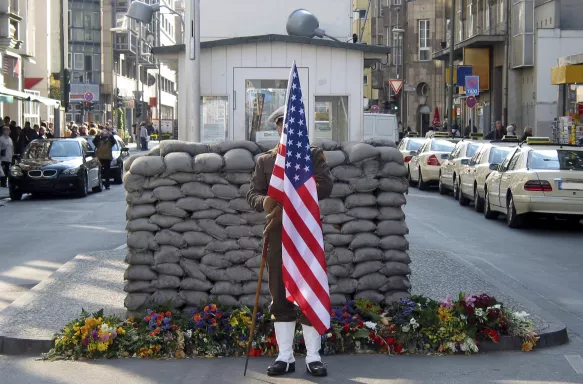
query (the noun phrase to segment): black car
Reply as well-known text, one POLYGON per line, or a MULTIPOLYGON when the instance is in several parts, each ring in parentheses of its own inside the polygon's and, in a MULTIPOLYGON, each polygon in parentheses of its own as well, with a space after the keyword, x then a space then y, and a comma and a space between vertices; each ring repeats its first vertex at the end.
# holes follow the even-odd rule
MULTIPOLYGON (((129 148, 125 146, 125 144, 119 136, 115 135, 114 136, 116 143, 112 149, 112 159, 110 167, 110 177, 114 179, 114 183, 118 184, 122 184, 123 180, 123 162, 129 155, 129 148)), ((87 136, 85 137, 89 144, 92 150, 95 151, 95 147, 93 143, 94 136, 87 136)))
POLYGON ((86 140, 82 138, 69 139, 61 138, 54 139, 41 139, 32 141, 27 147, 23 157, 18 163, 10 168, 9 181, 9 195, 12 200, 20 200, 25 193, 37 194, 44 193, 56 193, 71 192, 75 193, 80 197, 86 197, 90 188, 95 192, 101 192, 103 188, 100 163, 86 140))

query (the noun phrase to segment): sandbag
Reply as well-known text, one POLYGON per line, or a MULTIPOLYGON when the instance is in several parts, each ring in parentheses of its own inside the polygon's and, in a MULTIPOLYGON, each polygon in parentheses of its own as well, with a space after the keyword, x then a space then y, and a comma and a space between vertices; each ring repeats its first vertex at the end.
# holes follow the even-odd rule
POLYGON ((181 249, 181 255, 186 258, 190 259, 199 260, 203 258, 206 253, 206 250, 204 246, 188 246, 187 248, 181 249))
POLYGON ((133 175, 138 175, 148 177, 159 175, 165 171, 165 166, 164 161, 162 157, 150 156, 143 156, 134 160, 130 168, 130 173, 133 175))
POLYGON ((214 285, 208 281, 205 281, 190 277, 186 277, 181 280, 180 285, 180 290, 203 291, 208 292, 214 285))
MULTIPOLYGON (((275 140, 271 139, 273 140, 261 140, 256 142, 256 143, 259 147, 261 152, 267 152, 272 150, 279 144, 279 140, 275 140)), ((259 154, 263 156, 264 153, 259 154)))
POLYGON ((167 245, 162 245, 159 249, 154 252, 154 258, 155 264, 172 263, 177 263, 180 261, 181 255, 180 249, 176 247, 167 245))
POLYGON ((255 225, 252 227, 252 231, 254 235, 254 236, 258 237, 263 238, 264 234, 263 235, 264 227, 266 227, 262 224, 257 224, 259 225, 255 225))
POLYGON ((224 154, 224 164, 225 162, 224 170, 229 172, 236 171, 251 171, 255 168, 255 163, 252 154, 248 151, 244 149, 239 148, 235 148, 228 151, 224 154))
POLYGON ((180 172, 192 172, 193 168, 193 157, 187 153, 177 153, 171 153, 164 155, 164 159, 165 169, 164 175, 167 176, 180 172))
POLYGON ((228 201, 221 199, 215 198, 211 198, 209 199, 205 199, 205 202, 208 207, 212 209, 216 209, 222 211, 226 213, 236 213, 236 210, 230 208, 229 205, 229 201, 228 201))
POLYGON ((356 299, 366 299, 376 304, 379 304, 383 302, 384 298, 385 298, 383 294, 373 290, 367 290, 365 291, 357 292, 354 297, 356 299))
POLYGON ((164 157, 170 154, 177 152, 183 152, 187 154, 192 157, 202 153, 207 153, 209 149, 207 144, 188 142, 176 140, 165 140, 160 142, 160 155, 164 157))
POLYGON ((328 271, 327 273, 327 277, 329 285, 337 284, 338 278, 333 275, 328 271))
POLYGON ((184 298, 179 294, 178 290, 172 289, 165 289, 161 290, 157 290, 150 298, 150 302, 155 305, 160 305, 158 306, 166 305, 169 303, 176 309, 183 307, 186 302, 184 298))
POLYGON ((389 250, 391 249, 396 250, 400 250, 405 251, 409 249, 409 243, 404 236, 393 235, 391 236, 386 236, 381 239, 379 245, 381 249, 385 250, 389 250))
POLYGON ((146 177, 140 175, 134 174, 128 172, 123 175, 123 181, 124 187, 126 191, 131 193, 133 192, 137 192, 141 193, 142 190, 146 188, 144 186, 146 181, 146 177))
POLYGON ((149 281, 126 281, 124 285, 124 291, 130 293, 151 293, 155 292, 156 288, 153 287, 149 281))
POLYGON ((254 250, 244 249, 229 251, 224 254, 224 259, 233 264, 243 264, 248 260, 254 257, 256 253, 254 250))
POLYGON ((249 224, 250 225, 264 224, 266 220, 266 213, 264 212, 245 212, 247 213, 243 213, 239 216, 246 222, 244 223, 238 224, 239 225, 249 224))
POLYGON ((386 283, 388 279, 385 275, 378 273, 370 273, 359 278, 358 283, 357 290, 359 291, 374 290, 378 290, 386 283))
POLYGON ((377 201, 378 205, 382 206, 399 207, 406 204, 406 199, 404 195, 399 193, 391 192, 380 192, 377 197, 377 201))
POLYGON ((211 189, 215 196, 222 199, 226 199, 228 200, 233 199, 239 197, 239 189, 233 185, 228 185, 216 184, 218 185, 214 185, 211 189))
POLYGON ((382 160, 389 163, 393 162, 402 165, 404 164, 404 160, 403 155, 397 148, 385 147, 380 147, 382 148, 378 148, 379 153, 382 160))
POLYGON ((401 207, 380 207, 379 210, 379 214, 378 219, 381 220, 403 220, 405 219, 405 215, 401 207))
POLYGON ((239 140, 241 141, 227 141, 218 143, 210 144, 209 148, 211 152, 219 154, 224 154, 231 150, 236 149, 242 149, 246 150, 254 155, 260 153, 261 151, 259 147, 255 142, 247 141, 239 140))
POLYGON ((139 219, 129 220, 126 223, 126 230, 130 232, 144 231, 151 232, 157 232, 160 228, 158 225, 150 223, 149 219, 144 217, 139 219))
POLYGON ((168 179, 172 180, 179 184, 185 184, 191 182, 196 182, 198 179, 198 175, 193 173, 192 174, 192 170, 189 172, 179 172, 168 176, 168 179))
POLYGON ((374 195, 370 194, 361 193, 358 193, 347 196, 345 200, 345 204, 346 208, 350 209, 351 208, 357 207, 376 206, 377 200, 374 195))
POLYGON ((208 266, 220 268, 226 268, 232 266, 232 265, 233 264, 226 260, 223 254, 215 253, 208 253, 202 258, 201 263, 208 266))
POLYGON ((171 275, 160 274, 157 279, 152 281, 151 286, 156 289, 176 289, 180 287, 181 278, 171 275))
POLYGON ((342 225, 341 230, 341 234, 355 234, 365 232, 373 232, 376 228, 375 222, 368 220, 355 220, 349 222, 342 225))
POLYGON ((356 291, 358 285, 358 281, 354 279, 346 278, 339 278, 335 284, 330 286, 330 293, 351 294, 356 291))
POLYGON ((246 222, 240 215, 234 214, 224 214, 220 216, 214 221, 219 225, 224 226, 240 225, 242 225, 246 224, 246 222))
POLYGON ((350 181, 350 185, 355 192, 362 193, 369 193, 375 191, 379 186, 379 180, 371 178, 359 178, 357 179, 353 179, 350 181))
POLYGON ((369 144, 375 147, 391 147, 396 148, 396 145, 394 141, 388 139, 378 138, 374 138, 374 137, 368 139, 364 141, 366 144, 369 144))
POLYGON ((181 190, 184 195, 198 198, 202 199, 211 198, 215 197, 214 192, 212 192, 212 188, 208 185, 204 183, 195 181, 193 182, 189 182, 181 186, 181 190))
POLYGON ((349 163, 353 163, 358 162, 367 159, 373 158, 379 155, 378 149, 368 144, 362 143, 347 143, 343 145, 343 149, 347 154, 349 163))
POLYGON ((196 221, 197 220, 187 219, 188 220, 181 221, 173 225, 170 229, 173 231, 181 233, 195 231, 202 231, 202 228, 200 228, 196 221))
POLYGON ((379 212, 378 208, 374 207, 358 207, 356 208, 352 208, 347 211, 346 214, 353 217, 357 219, 366 220, 371 220, 375 219, 379 216, 379 212))
POLYGON ((327 215, 323 217, 322 222, 328 224, 339 225, 350 221, 355 220, 355 218, 351 216, 347 215, 343 213, 338 213, 340 214, 335 214, 327 215))
POLYGON ((206 303, 209 301, 209 296, 206 292, 202 292, 186 290, 182 290, 179 295, 186 305, 193 306, 197 307, 206 303))
POLYGON ((322 149, 324 151, 333 151, 342 149, 342 145, 339 143, 335 141, 327 139, 315 139, 311 144, 315 146, 322 149))
POLYGON ((233 266, 235 267, 230 267, 226 269, 226 273, 229 278, 229 280, 238 282, 249 281, 256 281, 258 276, 250 269, 243 266, 233 266))
POLYGON ((338 306, 342 305, 348 301, 348 297, 342 294, 332 294, 331 293, 330 298, 331 305, 338 306))
POLYGON ((324 216, 346 212, 346 208, 342 200, 337 198, 328 198, 326 199, 320 200, 319 204, 320 206, 320 212, 322 216, 324 216))
POLYGON ((240 239, 238 238, 244 237, 248 237, 253 236, 252 229, 250 226, 230 226, 225 228, 225 232, 229 238, 240 239))
POLYGON ((180 267, 183 269, 185 277, 195 278, 199 280, 206 281, 207 277, 203 270, 203 266, 196 261, 190 259, 182 258, 179 263, 180 267))
MULTIPOLYGON (((155 214, 150 217, 149 222, 153 225, 158 226, 156 227, 168 229, 177 224, 183 221, 183 219, 178 217, 158 214, 155 214)), ((158 232, 156 231, 151 231, 154 232, 158 232)))
POLYGON ((191 218, 194 219, 215 219, 224 214, 226 212, 216 209, 207 209, 205 210, 197 211, 192 213, 191 218))
POLYGON ((243 286, 239 283, 235 283, 223 281, 219 281, 211 288, 210 293, 213 295, 227 295, 240 296, 243 292, 243 286))
MULTIPOLYGON (((264 282, 268 282, 268 273, 266 273, 264 272, 262 281, 264 282)), ((258 276, 259 276, 260 270, 259 268, 253 268, 255 269, 249 268, 258 276)))
POLYGON ((227 235, 224 227, 217 224, 213 220, 207 219, 202 219, 197 221, 199 225, 203 230, 203 231, 207 233, 216 239, 223 240, 227 239, 227 235))
POLYGON ((371 159, 363 161, 361 166, 363 171, 364 176, 367 178, 375 178, 378 174, 379 171, 381 167, 381 163, 378 160, 374 159, 371 159))
POLYGON ((126 252, 125 263, 132 265, 154 265, 154 256, 153 251, 148 250, 144 251, 138 251, 128 247, 126 252))
POLYGON ((219 174, 217 173, 199 173, 198 176, 198 180, 201 182, 211 185, 217 184, 221 184, 228 185, 229 183, 226 179, 219 174))
POLYGON ((242 197, 246 197, 250 189, 250 186, 247 182, 246 184, 242 184, 239 188, 239 196, 242 197))
POLYGON ((255 212, 255 211, 248 203, 246 198, 238 198, 231 200, 229 203, 229 208, 236 211, 241 212, 255 212))
POLYGON ((333 184, 333 187, 331 192, 330 197, 334 198, 338 197, 341 198, 349 195, 355 192, 353 188, 347 183, 339 182, 333 184))
POLYGON ((409 233, 409 230, 405 222, 406 221, 388 220, 380 221, 377 225, 377 229, 375 233, 382 237, 390 235, 405 235, 409 233))
POLYGON ((128 206, 126 210, 126 219, 130 220, 142 218, 148 218, 156 213, 156 206, 153 204, 142 204, 138 205, 128 206))
POLYGON ((181 218, 185 218, 189 216, 187 211, 178 207, 175 202, 171 202, 167 201, 168 202, 159 202, 156 206, 156 211, 161 214, 165 215, 178 217, 181 218))
POLYGON ((160 146, 158 145, 148 151, 147 156, 160 156, 160 146))
POLYGON ((381 169, 378 174, 378 176, 383 177, 403 177, 407 175, 408 171, 406 167, 401 164, 395 162, 391 162, 389 163, 385 163, 381 169))
POLYGON ((404 276, 391 276, 387 278, 387 281, 380 289, 381 292, 385 292, 395 290, 401 290, 406 291, 410 289, 411 285, 408 279, 404 276))
MULTIPOLYGON (((250 172, 228 172, 224 174, 224 177, 229 183, 241 185, 239 184, 249 184, 251 180, 251 176, 252 176, 250 172)), ((250 171, 254 169, 252 167, 250 171)))
POLYGON ((201 232, 186 232, 182 234, 185 241, 188 246, 205 246, 215 239, 213 239, 213 237, 205 233, 201 232))
MULTIPOLYGON (((244 295, 239 298, 239 304, 244 306, 253 307, 255 302, 255 294, 250 294, 252 295, 244 295)), ((265 307, 271 302, 271 298, 266 294, 262 294, 259 298, 259 306, 263 308, 264 307, 265 307)))
POLYGON ((156 198, 161 201, 174 201, 184 197, 184 195, 178 186, 161 186, 163 187, 158 187, 153 190, 153 193, 156 198))
POLYGON ((353 165, 342 165, 331 169, 332 175, 337 179, 343 181, 349 181, 352 179, 363 177, 363 173, 361 169, 353 165))
POLYGON ((233 281, 227 275, 225 269, 207 266, 203 264, 199 264, 198 268, 206 277, 210 280, 215 282, 220 281, 233 281))
POLYGON ((152 190, 143 190, 141 193, 139 192, 126 193, 126 202, 130 205, 148 204, 152 204, 157 202, 157 200, 154 196, 152 190))
POLYGON ((324 155, 326 159, 326 161, 330 168, 333 168, 338 166, 344 164, 346 160, 346 156, 344 152, 339 150, 334 150, 336 151, 324 151, 324 155))
POLYGON ((129 232, 127 235, 127 245, 132 248, 136 250, 156 250, 160 247, 155 239, 155 235, 151 232, 141 231, 135 232, 129 232))
POLYGON ((371 233, 357 233, 354 239, 349 246, 349 249, 354 250, 361 248, 368 247, 372 247, 372 248, 380 246, 381 239, 371 233))
POLYGON ((185 211, 192 212, 200 211, 204 210, 209 209, 208 204, 203 199, 195 197, 184 197, 179 199, 176 203, 176 207, 185 211))
POLYGON ((347 278, 351 276, 354 270, 354 266, 351 264, 344 264, 342 265, 334 265, 330 266, 327 268, 329 273, 338 278, 347 278))
POLYGON ((212 241, 205 246, 208 251, 212 251, 221 253, 225 253, 232 250, 236 250, 240 249, 240 247, 237 242, 236 240, 231 239, 227 240, 216 240, 212 241))
POLYGON ((127 310, 132 311, 136 311, 144 307, 151 297, 151 293, 129 293, 124 300, 124 306, 127 310))
POLYGON ((340 248, 336 248, 331 252, 326 254, 327 266, 337 265, 343 265, 353 263, 354 256, 353 252, 346 248, 342 248, 338 247, 340 248))
POLYGON ((175 232, 168 229, 164 229, 155 234, 155 241, 160 245, 171 245, 178 248, 184 248, 188 245, 181 233, 175 232))
POLYGON ((385 263, 383 268, 379 272, 387 276, 403 275, 407 275, 411 274, 411 269, 406 263, 391 261, 385 263))
POLYGON ((125 159, 123 163, 123 168, 124 172, 129 172, 131 166, 136 159, 144 155, 140 154, 134 154, 125 159))
POLYGON ((328 224, 322 224, 322 230, 324 235, 329 234, 335 234, 340 233, 340 226, 336 225, 328 224))
POLYGON ((388 250, 383 252, 383 261, 391 261, 409 264, 411 263, 411 259, 407 252, 398 250, 388 250))
POLYGON ((354 262, 358 264, 358 263, 362 263, 368 261, 380 261, 384 260, 383 253, 381 249, 369 247, 365 247, 363 248, 359 248, 354 251, 354 262))
POLYGON ((261 255, 256 255, 251 258, 244 263, 244 266, 251 269, 258 268, 260 268, 261 264, 261 259, 262 259, 261 255))
POLYGON ((379 179, 379 187, 378 187, 380 191, 388 192, 403 193, 407 192, 408 188, 408 184, 405 178, 387 177, 379 179))
POLYGON ((181 277, 184 275, 184 271, 178 264, 172 263, 161 263, 163 264, 159 264, 152 266, 152 269, 156 272, 160 274, 170 275, 175 276, 181 277))
POLYGON ((134 281, 151 281, 157 278, 157 274, 149 266, 143 265, 131 265, 124 271, 124 279, 134 281))
POLYGON ((324 236, 324 241, 334 246, 346 246, 351 243, 354 238, 354 235, 350 234, 327 234, 325 235, 324 236))
POLYGON ((377 272, 383 268, 384 264, 379 261, 369 261, 356 264, 355 270, 352 275, 353 278, 357 279, 365 275, 377 272))
MULTIPOLYGON (((242 288, 243 295, 253 295, 256 293, 257 287, 257 282, 254 282, 251 281, 243 283, 242 288)), ((270 294, 268 285, 267 284, 263 284, 261 285, 260 294, 263 295, 268 295, 270 294)))
POLYGON ((324 249, 325 253, 329 253, 334 251, 334 246, 332 244, 325 242, 324 243, 324 249))
POLYGON ((177 182, 173 180, 168 178, 156 177, 149 177, 151 178, 147 178, 144 184, 144 188, 147 189, 153 189, 164 186, 172 186, 177 184, 177 182))
POLYGON ((390 291, 386 293, 385 294, 385 299, 384 304, 387 305, 391 305, 394 303, 398 302, 403 299, 409 299, 411 296, 411 294, 407 292, 399 291, 390 291))
POLYGON ((213 173, 219 171, 223 168, 224 164, 223 158, 219 155, 215 153, 206 153, 204 154, 200 154, 195 156, 194 161, 193 171, 196 173, 213 173))
POLYGON ((241 249, 252 250, 261 250, 262 248, 262 243, 261 239, 253 237, 241 237, 237 242, 241 249))

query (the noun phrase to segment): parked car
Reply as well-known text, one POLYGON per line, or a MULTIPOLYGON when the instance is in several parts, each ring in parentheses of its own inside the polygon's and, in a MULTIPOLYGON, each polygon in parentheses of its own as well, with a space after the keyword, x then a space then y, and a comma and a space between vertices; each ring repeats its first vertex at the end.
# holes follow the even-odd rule
POLYGON ((9 181, 9 195, 12 200, 21 200, 23 194, 57 193, 70 192, 76 193, 80 197, 85 197, 91 188, 94 192, 101 192, 103 187, 100 163, 86 140, 82 138, 68 139, 58 138, 60 139, 48 139, 34 140, 28 145, 22 158, 18 163, 10 168, 9 181))
POLYGON ((439 171, 441 166, 441 162, 445 160, 454 148, 459 139, 450 139, 448 135, 442 136, 438 136, 438 132, 434 138, 427 138, 419 150, 415 152, 412 158, 407 165, 408 169, 408 181, 411 186, 418 186, 419 190, 424 190, 428 188, 430 184, 439 182, 439 171))
POLYGON ((565 219, 576 225, 583 217, 583 148, 574 145, 554 144, 547 138, 538 138, 530 137, 526 142, 513 150, 501 164, 491 164, 490 168, 494 170, 487 179, 486 183, 484 207, 484 214, 487 219, 494 219, 501 213, 506 214, 507 225, 512 228, 523 226, 527 215, 532 214, 565 219))
MULTIPOLYGON (((114 137, 116 144, 112 149, 112 156, 110 176, 114 179, 114 183, 119 184, 123 184, 123 163, 126 158, 129 157, 129 149, 118 135, 114 135, 114 137)), ((87 136, 87 140, 92 150, 95 151, 95 147, 93 143, 94 136, 87 136)))
POLYGON ((463 167, 469 163, 469 161, 485 142, 468 139, 463 139, 455 145, 455 147, 442 164, 439 173, 439 182, 438 187, 439 193, 443 195, 452 191, 455 199, 459 199, 460 194, 460 181, 459 176, 463 167))
POLYGON ((416 151, 418 151, 425 141, 425 139, 423 138, 408 137, 404 137, 399 144, 398 148, 402 155, 405 163, 408 163, 412 158, 416 151))

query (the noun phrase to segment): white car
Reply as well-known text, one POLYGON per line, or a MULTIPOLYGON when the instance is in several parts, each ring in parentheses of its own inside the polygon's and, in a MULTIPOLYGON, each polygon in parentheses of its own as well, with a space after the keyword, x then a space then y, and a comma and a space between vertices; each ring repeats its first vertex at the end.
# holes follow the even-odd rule
POLYGON ((528 138, 526 144, 521 145, 513 150, 500 165, 491 163, 490 168, 498 168, 487 177, 484 206, 484 214, 487 219, 494 219, 501 213, 506 214, 507 225, 513 229, 523 225, 528 214, 533 214, 563 218, 575 226, 583 217, 583 148, 572 145, 551 144, 549 138, 528 138))
POLYGON ((430 184, 434 184, 438 182, 441 162, 445 161, 455 146, 457 140, 438 137, 427 138, 422 146, 411 159, 408 164, 408 181, 411 186, 417 186, 421 190, 426 190, 430 184))
POLYGON ((459 175, 463 168, 481 147, 485 143, 482 141, 477 141, 468 139, 464 139, 457 143, 455 147, 444 162, 442 163, 439 175, 439 184, 438 189, 440 194, 444 195, 452 191, 455 199, 459 199, 460 184, 459 175))
POLYGON ((408 137, 404 137, 399 144, 398 149, 403 156, 404 162, 405 164, 409 162, 412 158, 416 151, 418 151, 425 141, 425 138, 408 137))
POLYGON ((506 157, 513 149, 518 146, 518 142, 512 142, 494 141, 492 142, 483 144, 473 157, 470 159, 468 164, 463 167, 459 175, 460 190, 459 203, 463 206, 468 205, 470 201, 474 200, 474 209, 478 212, 483 212, 484 194, 484 189, 488 175, 493 172, 489 166, 494 163, 499 164, 503 162, 506 157))

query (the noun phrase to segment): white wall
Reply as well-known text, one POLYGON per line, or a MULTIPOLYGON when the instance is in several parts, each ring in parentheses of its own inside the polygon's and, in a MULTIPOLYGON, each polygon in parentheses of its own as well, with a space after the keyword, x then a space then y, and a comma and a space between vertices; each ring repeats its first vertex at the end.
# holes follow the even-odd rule
POLYGON ((286 28, 286 23, 289 16, 294 10, 303 8, 313 13, 319 19, 320 27, 330 35, 344 41, 352 38, 352 0, 213 0, 201 0, 201 40, 205 41, 236 37, 271 34, 287 35, 286 28))

